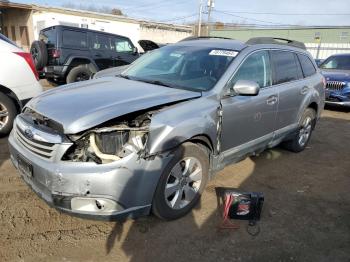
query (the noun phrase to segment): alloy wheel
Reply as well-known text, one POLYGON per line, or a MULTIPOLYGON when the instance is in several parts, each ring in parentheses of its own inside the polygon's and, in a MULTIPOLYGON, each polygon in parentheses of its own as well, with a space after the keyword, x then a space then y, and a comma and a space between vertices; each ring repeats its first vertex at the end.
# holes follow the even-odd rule
POLYGON ((199 160, 193 157, 189 157, 181 160, 173 167, 167 179, 167 181, 164 194, 166 202, 170 208, 175 209, 182 209, 194 200, 199 191, 202 181, 203 174, 201 164, 199 160))
POLYGON ((298 142, 301 147, 305 146, 310 136, 312 128, 312 121, 311 117, 306 117, 303 122, 303 123, 299 132, 299 137, 298 142))
POLYGON ((9 113, 7 108, 1 103, 0 104, 0 130, 6 125, 9 119, 9 113))

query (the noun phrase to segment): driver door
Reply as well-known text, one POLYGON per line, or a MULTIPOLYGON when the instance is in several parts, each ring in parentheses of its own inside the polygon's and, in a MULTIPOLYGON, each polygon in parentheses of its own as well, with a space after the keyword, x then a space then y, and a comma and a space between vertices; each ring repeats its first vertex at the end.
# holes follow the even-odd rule
POLYGON ((276 89, 272 84, 272 77, 270 60, 268 51, 258 51, 249 55, 242 63, 229 83, 228 87, 232 88, 238 80, 248 80, 253 81, 259 84, 260 90, 259 94, 255 96, 242 96, 233 94, 222 98, 222 108, 223 112, 221 142, 221 151, 226 162, 231 162, 240 157, 244 156, 248 153, 252 152, 256 149, 266 146, 272 139, 275 126, 277 112, 278 98, 278 94, 276 89))

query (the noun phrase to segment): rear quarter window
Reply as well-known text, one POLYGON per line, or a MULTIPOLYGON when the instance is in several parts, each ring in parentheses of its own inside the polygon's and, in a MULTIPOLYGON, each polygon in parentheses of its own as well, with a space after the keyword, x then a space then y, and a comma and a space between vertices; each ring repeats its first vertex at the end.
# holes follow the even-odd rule
POLYGON ((87 47, 87 34, 84 32, 75 31, 71 30, 63 30, 62 37, 62 42, 64 47, 67 47, 81 49, 86 49, 87 47))
POLYGON ((297 56, 298 56, 302 69, 303 72, 305 77, 307 77, 311 76, 316 73, 316 69, 315 69, 314 65, 309 58, 305 55, 298 54, 297 56))
POLYGON ((302 78, 302 74, 300 66, 296 59, 296 55, 292 52, 286 51, 277 51, 273 50, 275 51, 271 51, 272 63, 273 61, 274 69, 274 78, 273 83, 275 84, 279 84, 297 80, 301 78, 302 78))
POLYGON ((55 47, 56 45, 57 40, 56 31, 55 29, 51 29, 49 30, 41 31, 39 36, 39 40, 43 41, 49 47, 55 47))

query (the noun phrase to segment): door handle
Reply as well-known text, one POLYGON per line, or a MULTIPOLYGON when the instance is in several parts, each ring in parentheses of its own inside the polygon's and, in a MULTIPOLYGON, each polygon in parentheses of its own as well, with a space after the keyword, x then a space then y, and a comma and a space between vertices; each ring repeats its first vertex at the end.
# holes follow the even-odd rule
POLYGON ((306 92, 307 94, 310 88, 308 86, 304 86, 301 90, 300 92, 303 96, 304 94, 305 96, 306 92))
POLYGON ((95 54, 95 57, 102 57, 102 55, 100 54, 95 54))
POLYGON ((277 104, 278 98, 276 95, 272 95, 271 97, 270 95, 266 101, 268 105, 274 105, 276 102, 277 104))

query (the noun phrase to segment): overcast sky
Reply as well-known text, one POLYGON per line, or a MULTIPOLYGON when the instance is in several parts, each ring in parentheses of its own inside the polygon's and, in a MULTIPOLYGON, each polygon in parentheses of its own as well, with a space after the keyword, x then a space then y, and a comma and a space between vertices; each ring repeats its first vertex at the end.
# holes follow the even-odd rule
MULTIPOLYGON (((350 0, 247 0, 215 0, 215 5, 211 21, 266 25, 327 25, 350 26, 350 0)), ((66 5, 72 3, 78 6, 81 5, 87 6, 119 8, 130 17, 173 23, 182 23, 198 20, 199 0, 108 0, 76 0, 72 1, 62 0, 51 1, 47 0, 13 0, 13 2, 32 3, 36 3, 41 5, 58 6, 66 5)), ((205 22, 208 16, 204 14, 203 18, 205 22)), ((205 5, 208 0, 202 0, 205 5)))

